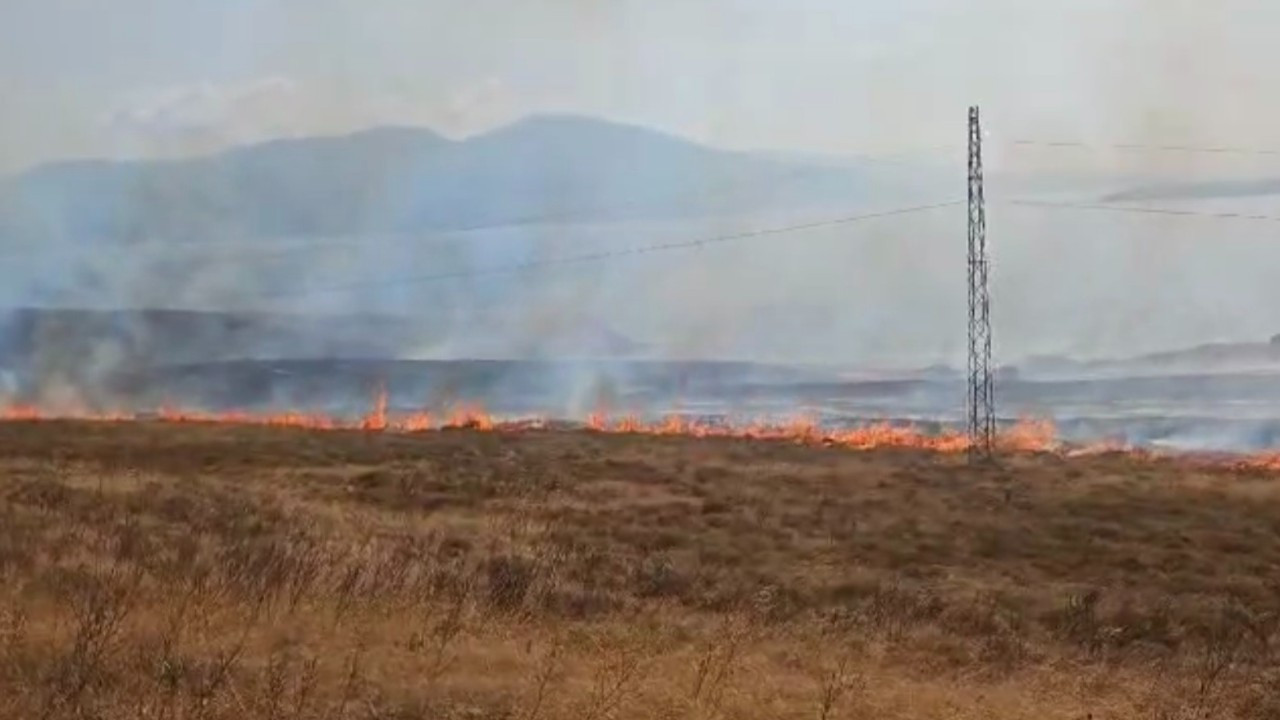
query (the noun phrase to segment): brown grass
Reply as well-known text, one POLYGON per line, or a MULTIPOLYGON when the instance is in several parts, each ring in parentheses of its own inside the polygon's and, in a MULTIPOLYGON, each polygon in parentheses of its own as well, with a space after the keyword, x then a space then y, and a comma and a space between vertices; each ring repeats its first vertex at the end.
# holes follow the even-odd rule
POLYGON ((968 469, 961 459, 908 452, 855 453, 758 442, 532 432, 515 435, 451 432, 406 436, 205 426, 43 423, 0 426, 0 718, 336 719, 499 718, 514 720, 657 718, 1280 718, 1280 485, 1271 479, 1120 457, 1006 459, 1000 468, 968 469))

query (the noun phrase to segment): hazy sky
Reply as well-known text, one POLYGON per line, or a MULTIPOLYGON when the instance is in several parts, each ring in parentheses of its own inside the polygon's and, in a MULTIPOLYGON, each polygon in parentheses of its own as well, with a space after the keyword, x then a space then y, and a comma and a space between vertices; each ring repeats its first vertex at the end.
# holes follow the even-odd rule
MULTIPOLYGON (((648 125, 720 146, 851 154, 963 148, 965 106, 981 102, 991 142, 987 160, 994 173, 1074 171, 1159 178, 1280 176, 1276 157, 1042 150, 1009 146, 1021 138, 1280 148, 1279 43, 1280 3, 1271 0, 321 0, 2 0, 0 9, 0 173, 59 157, 187 154, 269 137, 340 132, 378 124, 423 125, 459 137, 538 112, 571 112, 648 125)), ((1212 340, 1262 338, 1280 330, 1277 225, 1034 212, 998 206, 992 208, 997 342, 1007 357, 1027 352, 1122 353, 1212 340)), ((685 273, 628 274, 637 291, 596 297, 594 305, 627 307, 655 276, 666 288, 631 326, 701 341, 733 326, 750 335, 752 308, 782 300, 842 309, 818 339, 843 357, 956 358, 963 346, 963 210, 831 234, 824 253, 794 252, 789 244, 754 245, 732 265, 722 256, 678 265, 685 273), (705 261, 718 263, 720 286, 708 280, 705 261)), ((696 226, 656 242, 717 233, 696 226)), ((1274 198, 1262 198, 1251 211, 1280 213, 1274 198)), ((956 164, 957 196, 963 193, 963 165, 956 164)))
POLYGON ((227 143, 282 135, 340 131, 379 123, 422 124, 459 136, 535 111, 569 111, 643 123, 721 145, 857 153, 934 147, 961 137, 965 105, 982 102, 993 136, 1280 145, 1280 123, 1275 122, 1274 69, 1280 61, 1273 30, 1280 25, 1280 5, 1268 0, 736 0, 9 0, 0 4, 0 171, 64 156, 194 152, 227 143))

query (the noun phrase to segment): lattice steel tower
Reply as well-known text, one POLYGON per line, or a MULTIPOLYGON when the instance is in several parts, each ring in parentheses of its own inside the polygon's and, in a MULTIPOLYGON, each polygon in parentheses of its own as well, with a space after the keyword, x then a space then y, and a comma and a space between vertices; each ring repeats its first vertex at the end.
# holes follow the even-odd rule
POLYGON ((970 458, 987 460, 993 456, 995 436, 995 408, 992 360, 992 334, 989 313, 988 273, 989 269, 986 242, 986 227, 981 126, 979 108, 975 106, 969 108, 968 213, 968 289, 969 311, 968 338, 969 347, 968 358, 967 425, 970 441, 970 458))

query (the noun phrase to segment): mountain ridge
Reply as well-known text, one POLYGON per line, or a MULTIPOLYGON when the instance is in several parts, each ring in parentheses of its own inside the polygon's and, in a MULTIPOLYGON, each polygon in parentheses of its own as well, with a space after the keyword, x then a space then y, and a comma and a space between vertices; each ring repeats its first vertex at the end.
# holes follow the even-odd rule
POLYGON ((70 160, 37 167, 0 182, 0 237, 8 240, 130 243, 152 239, 207 240, 228 236, 325 235, 450 230, 521 222, 529 217, 563 216, 590 221, 682 217, 751 208, 780 196, 781 178, 804 170, 821 182, 805 191, 823 197, 822 185, 834 183, 843 195, 866 184, 858 169, 790 164, 740 151, 718 149, 644 127, 572 115, 537 115, 463 139, 450 139, 430 129, 390 125, 337 136, 277 139, 190 158, 151 160, 70 160))

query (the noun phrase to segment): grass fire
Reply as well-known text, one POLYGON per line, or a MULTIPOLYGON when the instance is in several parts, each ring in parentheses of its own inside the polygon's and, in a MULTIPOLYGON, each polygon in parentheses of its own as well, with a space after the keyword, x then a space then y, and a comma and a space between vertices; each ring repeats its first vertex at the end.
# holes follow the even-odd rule
MULTIPOLYGON (((211 412, 163 406, 152 412, 47 411, 31 405, 12 405, 0 409, 0 421, 26 421, 69 420, 105 422, 124 422, 151 419, 167 423, 221 424, 297 428, 316 430, 352 430, 405 433, 463 429, 510 432, 573 424, 541 417, 506 420, 492 416, 480 404, 460 403, 438 415, 427 412, 391 413, 386 389, 376 391, 368 412, 354 419, 304 412, 211 412)), ((599 410, 590 414, 581 427, 595 432, 644 435, 675 435, 703 438, 714 437, 782 441, 859 450, 894 448, 929 450, 947 454, 964 452, 970 448, 970 439, 962 432, 947 430, 931 433, 909 424, 878 422, 855 428, 824 428, 816 418, 802 413, 782 422, 759 419, 743 421, 724 420, 710 421, 670 413, 651 420, 638 413, 613 414, 599 410)), ((1023 419, 999 434, 998 443, 1002 450, 1020 452, 1049 452, 1060 447, 1052 422, 1023 419)))
POLYGON ((1280 243, 1280 150, 1275 95, 1280 2, 941 2, 458 2, 397 0, 205 2, 0 2, 0 296, 0 720, 1280 720, 1280 243))
MULTIPOLYGON (((0 422, 76 421, 105 423, 156 422, 175 424, 237 425, 331 431, 414 433, 462 429, 509 434, 526 431, 576 428, 598 433, 650 436, 676 436, 767 441, 858 451, 889 449, 921 450, 947 455, 966 453, 971 447, 971 437, 957 430, 929 431, 911 423, 880 421, 849 428, 824 426, 814 416, 802 413, 785 420, 751 419, 702 419, 680 414, 665 414, 652 418, 640 413, 593 412, 582 422, 576 423, 547 416, 501 417, 488 413, 480 403, 458 403, 439 413, 423 411, 396 413, 389 411, 389 394, 383 387, 375 392, 367 412, 355 418, 300 411, 267 412, 186 410, 167 405, 152 411, 52 411, 29 405, 0 406, 0 422)), ((1127 454, 1131 459, 1176 458, 1186 463, 1227 467, 1242 470, 1280 472, 1280 455, 1269 451, 1252 453, 1162 452, 1117 441, 1100 440, 1087 443, 1065 443, 1050 420, 1027 418, 1008 425, 998 432, 995 445, 1000 452, 1049 454, 1071 457, 1105 454, 1127 454)))

